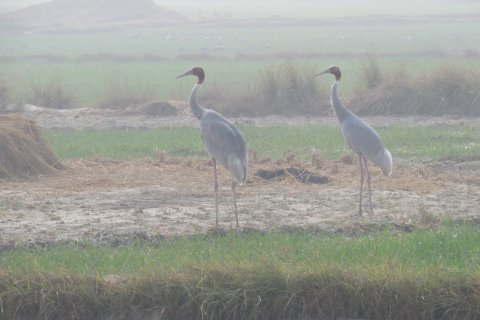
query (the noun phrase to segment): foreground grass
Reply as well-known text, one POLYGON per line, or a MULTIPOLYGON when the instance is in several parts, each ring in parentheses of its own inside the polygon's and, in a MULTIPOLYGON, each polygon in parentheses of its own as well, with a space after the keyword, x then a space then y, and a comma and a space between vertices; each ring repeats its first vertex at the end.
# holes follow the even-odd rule
POLYGON ((427 270, 445 271, 453 274, 480 270, 480 236, 477 225, 452 225, 435 230, 420 230, 404 234, 388 229, 375 233, 357 236, 334 235, 327 233, 310 232, 301 230, 289 232, 250 232, 242 234, 231 232, 224 235, 212 235, 174 238, 153 243, 141 241, 134 241, 129 245, 117 247, 98 247, 84 243, 48 248, 19 249, 2 253, 0 257, 0 267, 3 271, 15 274, 22 274, 26 272, 53 273, 69 273, 104 276, 111 274, 142 275, 161 270, 165 271, 190 272, 193 266, 221 266, 227 268, 260 266, 270 264, 292 272, 308 270, 314 271, 319 267, 335 267, 347 270, 366 270, 373 268, 400 270, 422 273, 427 270))
POLYGON ((136 318, 199 319, 296 319, 338 317, 389 319, 474 319, 480 316, 480 269, 480 235, 477 231, 478 225, 448 225, 436 230, 419 230, 406 234, 389 231, 351 237, 302 231, 237 234, 163 240, 157 243, 138 243, 116 248, 75 244, 71 246, 42 249, 20 249, 0 254, 0 282, 3 318, 8 319, 15 313, 17 317, 64 318, 101 318, 105 317, 129 319, 136 318))
MULTIPOLYGON (((198 128, 190 127, 173 127, 142 130, 132 129, 118 129, 67 131, 63 132, 49 131, 45 132, 45 138, 56 154, 62 159, 83 158, 96 157, 114 159, 122 159, 145 158, 153 157, 157 151, 165 152, 174 157, 208 157, 202 143, 198 128)), ((394 126, 377 128, 385 143, 395 157, 399 158, 417 160, 436 160, 448 158, 457 159, 463 159, 480 156, 480 142, 477 138, 480 134, 478 127, 444 126, 426 126, 410 127, 394 126)), ((285 158, 287 154, 294 153, 297 159, 310 159, 312 152, 312 147, 316 149, 322 157, 330 159, 337 158, 343 153, 349 152, 344 142, 338 127, 305 125, 296 127, 259 127, 247 126, 241 128, 247 142, 247 146, 250 151, 258 150, 260 157, 285 158)))

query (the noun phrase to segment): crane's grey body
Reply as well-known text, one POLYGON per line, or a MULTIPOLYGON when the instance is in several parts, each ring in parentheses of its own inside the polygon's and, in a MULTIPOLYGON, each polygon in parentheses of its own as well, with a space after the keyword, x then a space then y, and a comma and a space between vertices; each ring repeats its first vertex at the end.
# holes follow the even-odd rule
POLYGON ((233 178, 239 183, 243 183, 246 179, 248 162, 245 140, 239 130, 230 122, 214 111, 208 110, 200 121, 201 133, 203 141, 210 155, 218 161, 231 173, 233 178))
POLYGON ((216 166, 217 161, 231 173, 232 179, 232 190, 234 201, 234 205, 236 220, 236 228, 238 229, 239 225, 236 202, 236 194, 235 189, 237 183, 242 183, 246 181, 248 164, 248 156, 246 148, 246 143, 241 133, 235 125, 218 113, 210 109, 208 109, 200 105, 197 100, 197 91, 203 82, 204 74, 201 68, 195 67, 180 76, 189 75, 195 75, 199 77, 199 80, 192 90, 190 97, 190 107, 195 116, 199 119, 200 123, 201 137, 206 148, 212 159, 214 178, 215 204, 216 216, 216 224, 218 228, 218 184, 216 166))
POLYGON ((336 80, 331 89, 332 93, 331 102, 334 108, 341 126, 341 131, 348 146, 359 156, 363 156, 381 168, 382 172, 388 176, 391 170, 391 156, 389 152, 385 147, 384 144, 379 135, 372 127, 344 106, 338 97, 337 90, 338 83, 336 80))
POLYGON ((359 166, 361 177, 359 207, 359 214, 362 215, 362 196, 364 177, 364 168, 366 172, 369 192, 369 199, 370 209, 373 213, 373 208, 371 198, 371 181, 366 160, 369 160, 379 167, 385 176, 390 176, 393 168, 393 162, 392 157, 389 151, 385 146, 378 133, 367 123, 361 119, 343 105, 337 94, 338 84, 341 77, 340 71, 337 67, 333 66, 328 69, 318 74, 330 73, 335 75, 336 79, 331 88, 331 102, 341 126, 341 131, 347 144, 359 157, 359 166))
POLYGON ((236 126, 217 112, 202 106, 196 100, 196 92, 200 86, 198 83, 192 90, 190 105, 193 112, 200 121, 200 127, 202 139, 211 157, 216 159, 230 172, 237 183, 241 183, 245 181, 247 172, 248 162, 248 157, 246 147, 246 143, 243 136, 236 126))

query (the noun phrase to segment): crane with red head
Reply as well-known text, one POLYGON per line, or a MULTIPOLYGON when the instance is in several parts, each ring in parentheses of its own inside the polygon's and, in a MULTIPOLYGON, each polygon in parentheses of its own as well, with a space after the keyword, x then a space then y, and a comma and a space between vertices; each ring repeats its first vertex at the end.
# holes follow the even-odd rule
POLYGON ((199 121, 202 140, 206 148, 212 159, 214 181, 216 226, 219 227, 218 218, 218 182, 216 166, 217 161, 230 172, 232 179, 231 189, 232 189, 237 231, 239 227, 236 198, 236 184, 245 182, 247 177, 248 161, 248 157, 245 140, 240 131, 233 123, 215 111, 204 107, 199 104, 197 100, 197 92, 203 83, 205 78, 205 71, 200 67, 195 66, 186 72, 176 78, 192 75, 197 77, 197 82, 193 88, 190 97, 190 106, 193 113, 199 121))
POLYGON ((359 210, 359 215, 362 215, 362 194, 365 174, 366 174, 368 186, 370 211, 373 213, 373 207, 371 197, 371 179, 367 164, 367 160, 369 160, 379 167, 385 176, 391 176, 393 168, 393 160, 391 154, 384 144, 378 133, 366 122, 360 118, 347 108, 343 104, 338 95, 337 88, 341 79, 341 70, 336 66, 332 66, 314 76, 325 74, 331 74, 335 76, 335 80, 331 88, 331 103, 335 111, 341 127, 341 131, 348 146, 358 155, 358 159, 360 172, 360 187, 359 210))

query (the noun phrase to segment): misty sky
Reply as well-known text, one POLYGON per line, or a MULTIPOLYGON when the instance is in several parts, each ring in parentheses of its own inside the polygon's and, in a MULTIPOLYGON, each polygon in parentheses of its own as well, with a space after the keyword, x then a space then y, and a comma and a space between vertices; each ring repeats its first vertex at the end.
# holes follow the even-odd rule
MULTIPOLYGON (((396 0, 290 0, 245 0, 241 1, 235 0, 208 1, 188 0, 155 0, 158 4, 163 5, 184 14, 194 17, 200 13, 210 13, 213 11, 223 14, 228 13, 241 17, 247 13, 259 9, 259 14, 278 14, 287 15, 291 11, 287 8, 303 6, 307 7, 310 6, 320 7, 317 14, 321 15, 330 6, 334 8, 337 12, 343 10, 346 16, 352 14, 352 10, 355 10, 367 7, 371 8, 373 14, 379 11, 384 12, 393 4, 392 11, 400 5, 409 7, 413 10, 418 6, 429 4, 455 3, 470 2, 466 0, 461 1, 447 0, 404 0, 400 2, 396 0), (323 11, 322 6, 326 8, 323 11)), ((0 0, 0 12, 15 10, 31 5, 47 1, 45 0, 0 0)), ((316 12, 309 12, 309 16, 313 16, 316 12)), ((475 3, 473 0, 469 3, 475 3)))

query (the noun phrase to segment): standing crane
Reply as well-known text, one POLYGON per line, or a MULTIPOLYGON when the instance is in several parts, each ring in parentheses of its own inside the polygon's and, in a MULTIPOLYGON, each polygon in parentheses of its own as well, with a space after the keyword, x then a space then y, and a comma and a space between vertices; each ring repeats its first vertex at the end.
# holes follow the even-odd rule
POLYGON ((364 169, 366 172, 368 185, 370 210, 373 214, 373 209, 371 197, 371 180, 367 164, 367 159, 372 162, 380 168, 385 176, 390 176, 393 168, 393 162, 391 154, 384 145, 378 133, 367 123, 361 119, 343 105, 337 94, 337 88, 341 78, 341 71, 337 66, 332 66, 327 69, 315 75, 316 76, 329 73, 335 76, 335 80, 331 88, 331 102, 341 126, 341 130, 345 140, 351 149, 358 155, 361 178, 360 182, 359 215, 362 215, 362 194, 364 179, 364 169))
POLYGON ((236 187, 237 183, 244 183, 247 177, 248 157, 246 149, 246 143, 240 131, 234 124, 218 113, 202 106, 197 101, 197 93, 205 78, 205 74, 203 69, 199 67, 193 67, 193 68, 177 77, 177 79, 186 76, 191 75, 195 76, 199 79, 192 90, 190 97, 190 106, 193 113, 199 120, 202 140, 212 158, 214 181, 216 224, 218 229, 218 185, 216 165, 217 160, 230 172, 232 179, 231 189, 233 194, 233 198, 236 222, 236 228, 238 231, 239 225, 236 200, 236 187))

